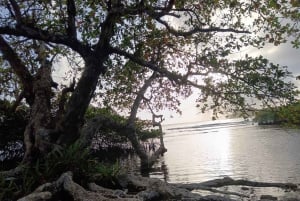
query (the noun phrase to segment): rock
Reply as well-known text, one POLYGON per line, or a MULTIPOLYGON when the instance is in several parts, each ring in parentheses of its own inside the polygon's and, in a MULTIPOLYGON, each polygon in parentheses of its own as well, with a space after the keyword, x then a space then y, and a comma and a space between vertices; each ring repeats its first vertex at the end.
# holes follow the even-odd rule
POLYGON ((295 191, 297 192, 290 192, 286 193, 282 196, 279 197, 279 200, 282 201, 300 201, 300 191, 295 191))
POLYGON ((134 200, 141 200, 137 197, 139 196, 131 195, 127 195, 127 192, 118 189, 114 190, 105 188, 98 185, 94 183, 90 183, 89 185, 88 183, 89 190, 94 191, 92 192, 102 193, 100 194, 106 197, 115 198, 129 198, 133 201, 134 200))
POLYGON ((209 196, 205 196, 203 200, 212 201, 234 201, 234 200, 227 197, 220 196, 214 195, 207 195, 209 196))
POLYGON ((300 199, 296 198, 287 198, 283 200, 281 201, 300 201, 300 199))
POLYGON ((278 198, 270 195, 261 195, 260 198, 261 201, 269 201, 278 200, 278 198))
POLYGON ((137 195, 141 200, 146 201, 150 201, 161 200, 160 197, 161 199, 160 195, 161 196, 158 192, 149 190, 147 190, 145 191, 139 192, 137 195))
POLYGON ((246 187, 242 186, 244 187, 241 187, 241 190, 246 191, 250 190, 250 188, 246 187))
POLYGON ((33 193, 28 195, 20 199, 17 200, 19 201, 43 201, 50 200, 52 197, 52 193, 48 192, 35 192, 33 193))

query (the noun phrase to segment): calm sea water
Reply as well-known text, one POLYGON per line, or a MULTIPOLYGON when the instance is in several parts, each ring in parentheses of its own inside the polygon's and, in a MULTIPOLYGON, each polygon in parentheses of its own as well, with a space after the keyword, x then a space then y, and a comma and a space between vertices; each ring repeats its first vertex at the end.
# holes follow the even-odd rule
POLYGON ((300 183, 300 131, 293 129, 286 129, 254 125, 250 122, 234 120, 212 122, 175 125, 164 126, 165 133, 164 140, 168 151, 153 170, 150 176, 163 179, 169 182, 174 183, 180 182, 185 183, 199 182, 229 176, 233 178, 269 182, 285 182, 300 183))

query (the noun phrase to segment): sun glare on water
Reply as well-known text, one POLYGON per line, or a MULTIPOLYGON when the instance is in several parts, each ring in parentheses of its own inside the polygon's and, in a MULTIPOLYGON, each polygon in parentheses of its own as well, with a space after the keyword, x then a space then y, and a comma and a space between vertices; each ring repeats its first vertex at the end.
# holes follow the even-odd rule
POLYGON ((225 176, 231 176, 233 171, 231 155, 231 133, 230 129, 226 128, 218 128, 214 129, 208 129, 204 131, 194 131, 185 132, 181 135, 176 137, 176 140, 173 138, 166 139, 166 146, 168 147, 168 151, 165 156, 165 159, 172 173, 176 174, 176 180, 183 181, 196 182, 208 180, 217 175, 222 177, 225 176), (178 163, 182 164, 185 167, 191 167, 189 168, 184 168, 184 170, 176 165, 174 165, 178 163), (186 157, 185 153, 190 153, 192 156, 186 157))
POLYGON ((209 135, 207 136, 208 140, 207 140, 210 145, 212 148, 211 150, 212 152, 218 160, 215 162, 219 163, 220 172, 224 171, 222 170, 227 170, 227 171, 231 169, 229 161, 230 159, 230 142, 231 144, 230 131, 227 129, 221 129, 214 135, 209 135))

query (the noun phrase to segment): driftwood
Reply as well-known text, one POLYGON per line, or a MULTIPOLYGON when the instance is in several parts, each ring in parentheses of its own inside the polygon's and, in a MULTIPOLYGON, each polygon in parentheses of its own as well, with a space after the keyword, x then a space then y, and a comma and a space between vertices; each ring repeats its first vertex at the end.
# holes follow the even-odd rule
MULTIPOLYGON (((241 179, 235 180, 229 177, 225 177, 221 179, 217 179, 199 183, 179 184, 173 184, 179 188, 183 188, 191 191, 194 190, 200 190, 209 191, 213 193, 220 193, 218 194, 237 196, 243 198, 249 198, 249 195, 242 194, 240 193, 227 191, 216 189, 217 188, 228 186, 241 186, 246 187, 244 186, 253 187, 271 187, 280 188, 286 190, 290 190, 295 192, 300 190, 297 184, 289 183, 278 183, 264 182, 260 182, 245 180, 241 179)), ((260 199, 263 200, 264 196, 268 196, 272 197, 277 200, 277 198, 270 195, 265 195, 260 199)), ((294 198, 293 197, 293 201, 298 201, 298 199, 294 198)))
POLYGON ((222 196, 215 195, 203 196, 197 193, 193 193, 188 190, 184 188, 180 188, 175 185, 164 182, 158 179, 141 177, 142 176, 135 176, 132 175, 120 178, 120 183, 123 188, 127 188, 131 192, 136 192, 138 197, 145 201, 156 200, 181 200, 198 201, 196 200, 203 201, 231 201, 232 199, 222 196))
POLYGON ((253 181, 238 179, 240 180, 235 180, 229 177, 223 177, 225 178, 212 180, 200 183, 180 184, 176 184, 177 187, 184 188, 190 190, 201 189, 205 189, 203 190, 210 188, 216 188, 226 186, 231 186, 236 185, 241 186, 260 187, 274 187, 286 189, 296 190, 299 187, 295 184, 289 183, 279 183, 259 182, 253 181))
MULTIPOLYGON (((169 199, 182 200, 217 200, 221 201, 228 200, 233 200, 227 197, 230 196, 240 197, 236 200, 244 200, 248 198, 251 200, 250 196, 245 194, 217 189, 218 188, 226 186, 238 186, 261 187, 274 187, 292 191, 297 193, 298 195, 300 190, 296 184, 288 183, 279 183, 259 182, 244 180, 235 180, 229 177, 226 177, 222 179, 217 179, 204 182, 200 183, 186 184, 169 184, 162 181, 158 179, 152 179, 141 177, 134 176, 130 176, 126 179, 122 178, 122 182, 127 181, 123 186, 129 189, 133 187, 140 191, 138 194, 145 200, 169 199), (215 194, 220 194, 224 196, 211 195, 209 196, 201 196, 200 194, 192 193, 190 192, 194 190, 200 190, 209 191, 215 194), (151 199, 148 198, 151 197, 151 199)), ((270 195, 263 195, 260 200, 264 200, 264 197, 274 197, 270 195)), ((300 201, 296 195, 296 199, 294 195, 293 201, 300 201)))

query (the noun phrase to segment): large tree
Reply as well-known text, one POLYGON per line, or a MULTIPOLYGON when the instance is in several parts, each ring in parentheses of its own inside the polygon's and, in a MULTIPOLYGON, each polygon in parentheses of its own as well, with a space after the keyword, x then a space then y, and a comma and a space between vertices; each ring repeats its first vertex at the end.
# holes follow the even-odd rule
MULTIPOLYGON (((54 144, 69 144, 78 139, 86 110, 95 94, 98 83, 102 85, 99 95, 101 100, 111 100, 111 96, 119 97, 115 103, 129 104, 133 111, 137 109, 135 102, 160 109, 166 106, 173 108, 179 104, 177 95, 189 96, 192 86, 200 90, 199 102, 209 101, 213 103, 212 108, 227 108, 233 104, 239 110, 250 106, 247 97, 254 97, 267 103, 271 101, 275 103, 292 100, 294 95, 294 86, 284 80, 289 74, 286 69, 272 63, 262 57, 253 58, 247 55, 237 59, 234 55, 246 46, 260 48, 269 43, 276 45, 291 40, 295 47, 299 47, 299 1, 272 0, 258 1, 253 0, 241 1, 234 0, 226 1, 210 0, 204 1, 184 0, 143 1, 133 0, 125 1, 117 0, 95 1, 59 0, 61 1, 37 0, 25 1, 5 0, 0 2, 0 48, 2 60, 1 75, 14 74, 13 79, 18 85, 6 84, 12 80, 2 79, 3 88, 12 88, 16 86, 21 89, 17 103, 23 96, 31 109, 30 119, 24 135, 26 148, 25 161, 30 161, 40 154, 45 152, 54 144), (68 57, 75 53, 85 62, 78 81, 61 90, 59 103, 53 116, 54 108, 51 101, 53 97, 53 87, 57 87, 52 78, 52 67, 55 56, 59 54, 68 57), (138 91, 145 80, 151 80, 149 87, 140 98, 138 91), (66 98, 67 92, 71 92, 70 98, 66 98), (123 89, 127 92, 123 97, 123 89)), ((129 119, 128 128, 134 126, 129 119)), ((131 119, 136 115, 132 112, 131 119)), ((207 104, 202 104, 204 110, 207 104)))

